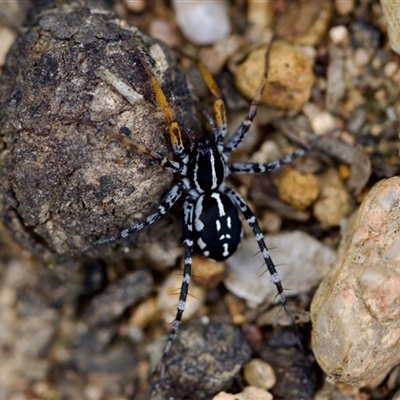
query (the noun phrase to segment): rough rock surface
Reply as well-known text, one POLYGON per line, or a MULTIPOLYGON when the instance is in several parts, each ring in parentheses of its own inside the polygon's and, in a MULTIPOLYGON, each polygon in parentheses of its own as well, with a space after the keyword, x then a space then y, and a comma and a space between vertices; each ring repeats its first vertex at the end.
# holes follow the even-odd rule
MULTIPOLYGON (((144 156, 129 150, 112 140, 102 128, 117 132, 123 126, 129 127, 133 138, 153 150, 171 154, 165 118, 155 97, 148 75, 138 59, 139 52, 153 70, 164 90, 179 121, 196 128, 191 122, 195 114, 186 77, 178 67, 166 46, 122 21, 100 1, 90 9, 78 1, 33 14, 26 32, 19 36, 7 58, 0 81, 0 123, 2 127, 0 143, 3 149, 1 156, 0 212, 2 218, 14 237, 26 248, 45 258, 79 249, 99 238, 110 236, 140 220, 155 209, 163 194, 171 185, 172 175, 144 156), (100 124, 98 129, 85 125, 88 120, 100 124)), ((164 220, 155 228, 146 229, 140 248, 154 258, 161 258, 160 254, 176 255, 172 249, 179 244, 179 225, 164 220), (167 253, 146 246, 160 242, 172 251, 167 253)), ((168 264, 172 260, 161 260, 168 264)))
POLYGON ((182 325, 177 339, 171 349, 166 365, 165 376, 163 380, 157 375, 153 381, 153 390, 152 399, 180 398, 195 399, 209 399, 228 385, 244 364, 250 360, 251 350, 238 328, 230 324, 216 322, 206 323, 197 322, 189 324, 182 325))
POLYGON ((311 306, 313 351, 319 364, 330 377, 336 380, 360 387, 365 385, 376 386, 382 381, 391 369, 400 363, 400 331, 399 327, 400 313, 400 240, 399 236, 400 204, 400 178, 394 177, 377 183, 364 200, 359 210, 350 220, 343 236, 336 266, 323 281, 316 293, 311 306))
MULTIPOLYGON (((273 43, 271 50, 268 80, 261 101, 271 106, 286 109, 288 108, 299 109, 307 102, 311 94, 311 89, 315 81, 315 76, 312 69, 314 61, 313 58, 303 52, 296 47, 284 41, 278 40, 273 43)), ((244 62, 238 67, 235 77, 235 81, 238 88, 243 94, 249 98, 253 98, 260 83, 264 69, 266 48, 263 46, 252 51, 244 62)))

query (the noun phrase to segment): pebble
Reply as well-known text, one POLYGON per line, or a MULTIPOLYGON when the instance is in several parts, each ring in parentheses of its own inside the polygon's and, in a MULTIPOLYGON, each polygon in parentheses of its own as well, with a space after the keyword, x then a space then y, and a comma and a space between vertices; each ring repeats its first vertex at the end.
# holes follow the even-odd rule
POLYGON ((308 118, 310 122, 313 132, 318 135, 323 135, 328 133, 332 131, 336 128, 335 120, 331 113, 327 111, 322 111, 318 106, 313 103, 306 103, 303 108, 303 112, 308 118))
POLYGON ((151 36, 157 39, 161 40, 165 43, 170 47, 178 47, 182 45, 182 40, 178 29, 176 25, 171 23, 171 21, 158 17, 154 17, 149 24, 149 32, 151 36))
POLYGON ((225 273, 225 264, 222 262, 217 262, 200 255, 193 256, 192 269, 192 274, 191 272, 192 280, 200 286, 210 288, 214 288, 221 282, 223 277, 225 273))
POLYGON ((292 43, 310 46, 314 46, 320 43, 328 28, 330 20, 332 16, 332 5, 330 0, 320 0, 316 1, 293 2, 289 8, 282 14, 278 22, 277 33, 279 36, 284 38, 292 43))
POLYGON ((209 399, 222 390, 229 384, 245 363, 251 359, 251 351, 240 330, 231 324, 216 322, 207 322, 197 321, 189 324, 183 324, 165 362, 165 375, 162 379, 159 374, 155 374, 152 383, 153 392, 151 398, 155 400, 193 398, 195 392, 195 399, 202 400, 209 399))
MULTIPOLYGON (((266 244, 271 250, 271 256, 278 268, 278 272, 284 287, 290 288, 290 295, 294 296, 300 293, 307 293, 317 285, 335 261, 335 252, 329 247, 321 243, 304 232, 292 232, 264 236, 266 244)), ((253 236, 249 236, 242 241, 242 245, 226 262, 228 269, 224 283, 228 290, 237 296, 246 300, 251 307, 257 306, 264 302, 269 303, 278 302, 276 288, 266 270, 262 256, 259 252, 259 248, 253 236)))
MULTIPOLYGON (((161 310, 163 318, 166 323, 170 323, 176 318, 177 306, 179 299, 180 290, 182 282, 182 270, 175 270, 170 273, 161 286, 159 291, 157 300, 159 309, 161 310)), ((183 321, 187 321, 194 316, 204 303, 206 294, 205 288, 198 285, 192 279, 190 283, 189 294, 186 300, 185 310, 183 314, 183 321)))
POLYGON ((314 174, 301 174, 292 168, 288 166, 279 178, 278 176, 277 183, 280 198, 284 201, 290 204, 297 209, 304 210, 312 204, 313 204, 318 197, 319 193, 319 189, 318 180, 314 174))
POLYGON ((146 5, 146 1, 142 0, 124 0, 123 2, 127 9, 133 12, 141 12, 145 9, 146 5))
POLYGON ((340 15, 347 15, 351 13, 354 9, 355 5, 355 0, 344 0, 346 1, 340 0, 335 0, 335 7, 337 11, 340 15))
POLYGON ((0 66, 4 65, 5 59, 8 52, 11 46, 14 42, 16 38, 16 33, 11 29, 7 27, 0 26, 0 40, 1 44, 0 49, 0 66))
POLYGON ((246 386, 242 392, 236 394, 232 394, 224 392, 221 392, 212 399, 214 400, 273 400, 273 395, 265 390, 256 387, 250 386, 246 386))
POLYGON ((380 3, 387 23, 387 29, 390 43, 392 50, 398 54, 400 54, 400 35, 399 24, 398 22, 400 18, 400 10, 398 6, 397 2, 385 1, 381 1, 380 3))
POLYGON ((327 73, 326 105, 327 111, 336 112, 336 109, 345 97, 346 89, 346 69, 347 65, 346 62, 347 54, 340 44, 336 44, 332 41, 328 46, 329 62, 327 73))
POLYGON ((343 219, 344 218, 349 215, 352 210, 352 199, 338 173, 335 169, 331 168, 318 177, 320 191, 318 200, 315 203, 313 207, 313 214, 319 221, 329 226, 339 226, 343 219))
POLYGON ((246 306, 243 300, 239 299, 235 296, 228 292, 224 298, 224 302, 226 306, 231 317, 233 323, 236 324, 242 324, 246 321, 245 316, 246 306))
POLYGON ((155 297, 150 297, 150 298, 139 304, 133 311, 129 319, 129 325, 135 327, 143 329, 147 327, 151 322, 157 319, 158 310, 157 301, 155 297))
POLYGON ((248 22, 251 26, 251 31, 262 32, 266 29, 264 28, 270 27, 273 21, 274 13, 273 3, 269 1, 249 1, 247 7, 247 18, 248 22))
MULTIPOLYGON (((313 72, 313 58, 307 55, 300 49, 286 42, 277 39, 272 45, 269 63, 269 68, 268 81, 262 97, 261 102, 273 107, 300 110, 310 97, 312 87, 315 81, 315 76, 313 72)), ((237 87, 242 94, 250 99, 254 97, 262 78, 264 69, 266 48, 261 47, 251 51, 245 61, 239 65, 235 73, 235 82, 237 87)))
POLYGON ((341 25, 337 25, 339 26, 332 27, 329 31, 329 37, 333 43, 338 44, 344 43, 344 42, 348 40, 349 36, 349 34, 348 30, 345 26, 341 25))
POLYGON ((126 309, 148 295, 153 287, 152 277, 148 271, 135 271, 125 275, 124 277, 111 284, 101 293, 95 297, 91 301, 84 311, 83 315, 92 325, 96 325, 108 323, 121 316, 126 309))
POLYGON ((184 35, 195 44, 202 45, 208 45, 216 42, 228 36, 231 31, 231 24, 229 18, 227 4, 224 2, 213 2, 202 0, 193 0, 189 2, 185 2, 178 0, 173 0, 172 2, 176 15, 177 21, 184 35))
POLYGON ((276 378, 275 373, 271 365, 264 361, 257 358, 253 358, 249 363, 244 366, 244 377, 247 383, 258 388, 267 390, 272 388, 276 382, 276 378))
POLYGON ((271 391, 276 399, 286 399, 290 400, 309 399, 313 399, 313 396, 317 382, 317 371, 314 359, 307 352, 299 343, 299 335, 291 329, 289 330, 276 330, 270 333, 268 340, 259 350, 259 356, 273 367, 276 374, 276 383, 271 391))
POLYGON ((400 218, 399 200, 400 196, 400 177, 394 177, 378 183, 370 190, 357 213, 351 217, 343 233, 338 255, 338 262, 322 282, 315 295, 311 307, 313 350, 318 363, 331 379, 359 387, 368 385, 374 387, 380 384, 394 366, 400 364, 400 333, 398 326, 400 315, 400 297, 398 288, 400 284, 400 241, 398 231, 398 222, 400 218))
POLYGON ((236 54, 240 47, 241 47, 245 44, 245 40, 241 36, 237 35, 231 35, 227 37, 218 41, 211 46, 204 47, 199 50, 199 58, 208 69, 212 75, 217 75, 222 70, 229 58, 236 54))

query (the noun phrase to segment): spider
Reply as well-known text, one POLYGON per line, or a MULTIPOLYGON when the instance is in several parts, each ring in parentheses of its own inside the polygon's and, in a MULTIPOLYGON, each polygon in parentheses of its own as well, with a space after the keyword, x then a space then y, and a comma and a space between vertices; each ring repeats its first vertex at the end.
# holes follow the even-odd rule
POLYGON ((139 59, 149 75, 157 100, 162 109, 168 124, 169 135, 175 160, 165 157, 161 154, 153 151, 129 138, 130 130, 123 126, 120 133, 107 132, 109 136, 160 164, 166 170, 181 176, 180 180, 169 190, 155 212, 140 222, 114 235, 96 241, 82 251, 95 246, 123 239, 160 219, 184 196, 183 209, 183 229, 184 269, 177 310, 162 358, 162 376, 164 375, 165 361, 178 331, 185 307, 190 281, 193 251, 196 245, 205 257, 219 261, 225 260, 235 252, 240 244, 243 234, 239 211, 242 213, 253 232, 273 282, 276 286, 282 306, 290 317, 282 284, 266 244, 258 222, 254 214, 241 196, 223 181, 232 174, 262 173, 273 170, 289 163, 305 153, 306 149, 299 149, 279 160, 264 164, 256 163, 239 163, 227 164, 231 152, 239 146, 248 132, 256 114, 258 105, 267 81, 271 43, 266 51, 264 74, 255 96, 251 103, 247 116, 230 139, 224 142, 227 131, 227 123, 225 107, 221 91, 211 74, 202 63, 198 62, 199 67, 208 88, 214 97, 213 114, 204 109, 204 113, 210 128, 198 139, 189 128, 177 121, 159 82, 142 55, 139 59), (184 143, 183 134, 187 135, 188 143, 184 143))

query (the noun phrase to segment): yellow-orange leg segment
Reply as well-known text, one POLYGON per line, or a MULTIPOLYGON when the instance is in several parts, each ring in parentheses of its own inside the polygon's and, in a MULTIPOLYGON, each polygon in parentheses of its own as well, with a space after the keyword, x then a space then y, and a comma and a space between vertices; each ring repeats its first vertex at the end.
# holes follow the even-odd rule
POLYGON ((199 61, 197 61, 198 66, 202 74, 204 80, 208 88, 213 95, 216 99, 214 102, 214 117, 217 128, 217 138, 218 144, 222 145, 223 140, 227 133, 227 122, 225 104, 222 98, 222 94, 220 89, 209 71, 204 64, 199 61))
POLYGON ((157 100, 160 105, 168 123, 168 127, 170 139, 173 149, 174 153, 181 159, 185 162, 188 158, 186 151, 183 144, 182 135, 178 123, 175 118, 174 114, 160 85, 158 81, 153 72, 144 60, 141 60, 142 65, 146 70, 150 78, 157 100))

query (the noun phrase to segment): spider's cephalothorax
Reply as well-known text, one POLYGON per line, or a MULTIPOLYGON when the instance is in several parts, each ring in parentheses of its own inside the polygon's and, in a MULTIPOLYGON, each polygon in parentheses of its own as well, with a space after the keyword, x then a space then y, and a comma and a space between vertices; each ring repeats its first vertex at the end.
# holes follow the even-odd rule
POLYGON ((239 163, 227 164, 231 151, 239 146, 249 129, 256 114, 257 106, 266 84, 268 71, 269 48, 266 55, 264 76, 249 109, 248 115, 231 138, 225 144, 224 140, 227 130, 225 107, 220 90, 208 70, 199 62, 199 66, 208 87, 216 99, 214 103, 214 112, 212 116, 205 110, 205 114, 211 129, 199 139, 186 127, 179 125, 161 87, 154 74, 143 59, 142 63, 149 75, 158 101, 168 122, 168 129, 173 151, 177 159, 171 160, 158 153, 152 151, 139 144, 126 135, 109 132, 110 136, 159 163, 165 169, 182 177, 169 191, 155 212, 142 221, 116 235, 95 241, 91 246, 113 242, 126 237, 153 223, 167 213, 180 197, 185 194, 183 206, 183 243, 185 252, 183 278, 177 308, 177 314, 163 355, 162 376, 164 373, 165 361, 177 332, 184 310, 189 287, 193 250, 196 245, 206 257, 221 261, 233 254, 239 246, 242 236, 242 227, 239 215, 240 211, 252 229, 273 282, 276 286, 282 305, 287 312, 286 301, 281 282, 267 247, 256 217, 239 194, 224 183, 225 179, 232 174, 259 173, 272 170, 289 163, 306 152, 302 148, 283 158, 267 164, 251 163, 239 163), (188 150, 183 143, 181 129, 188 133, 188 150))

